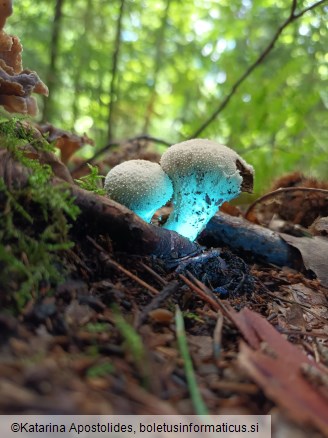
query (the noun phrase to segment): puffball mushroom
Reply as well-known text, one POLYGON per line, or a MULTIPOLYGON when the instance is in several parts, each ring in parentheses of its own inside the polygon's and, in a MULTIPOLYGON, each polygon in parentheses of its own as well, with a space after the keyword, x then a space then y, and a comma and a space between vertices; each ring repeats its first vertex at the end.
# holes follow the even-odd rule
POLYGON ((159 164, 144 160, 131 160, 122 163, 112 168, 106 176, 104 186, 110 198, 124 205, 141 217, 144 221, 149 223, 154 213, 171 199, 173 192, 173 188, 171 180, 164 172, 159 164))
POLYGON ((174 193, 173 198, 174 210, 170 215, 164 227, 177 232, 193 241, 215 214, 222 203, 238 196, 242 190, 252 192, 254 168, 249 165, 233 150, 216 142, 204 139, 192 139, 172 146, 161 156, 160 164, 165 172, 172 180, 174 193))

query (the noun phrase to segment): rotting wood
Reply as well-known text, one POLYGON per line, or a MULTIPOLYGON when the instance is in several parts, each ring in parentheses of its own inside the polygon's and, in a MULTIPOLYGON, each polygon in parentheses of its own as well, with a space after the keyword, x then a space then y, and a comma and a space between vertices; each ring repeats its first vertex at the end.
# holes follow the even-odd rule
POLYGON ((300 254, 280 237, 278 233, 250 222, 241 217, 234 217, 221 212, 213 217, 200 237, 200 242, 209 242, 213 245, 225 245, 235 250, 240 250, 250 252, 263 262, 274 264, 278 266, 288 266, 294 268, 302 268, 302 263, 300 254))

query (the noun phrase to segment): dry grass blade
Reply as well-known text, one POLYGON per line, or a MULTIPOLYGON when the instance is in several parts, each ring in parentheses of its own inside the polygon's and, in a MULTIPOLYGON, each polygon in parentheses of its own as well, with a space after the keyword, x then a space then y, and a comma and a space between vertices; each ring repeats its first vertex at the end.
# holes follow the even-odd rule
POLYGON ((176 331, 180 352, 184 362, 184 366, 189 390, 195 411, 197 415, 207 415, 208 411, 206 406, 201 396, 197 383, 190 354, 188 348, 184 325, 184 322, 182 314, 178 306, 176 306, 176 331))
POLYGON ((217 360, 220 357, 222 348, 221 349, 222 337, 222 332, 224 319, 223 315, 221 311, 218 311, 218 315, 213 337, 213 348, 214 356, 217 360))

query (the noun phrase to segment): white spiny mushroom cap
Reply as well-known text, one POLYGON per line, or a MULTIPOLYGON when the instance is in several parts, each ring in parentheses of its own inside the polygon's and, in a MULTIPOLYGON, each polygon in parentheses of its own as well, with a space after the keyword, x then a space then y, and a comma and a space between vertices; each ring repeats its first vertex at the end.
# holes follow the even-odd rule
POLYGON ((159 164, 144 160, 131 160, 121 163, 110 170, 106 177, 104 186, 110 198, 126 206, 148 223, 156 211, 172 198, 173 188, 170 178, 164 172, 159 164))
POLYGON ((174 192, 173 199, 174 209, 165 225, 165 228, 176 231, 193 241, 216 212, 221 204, 238 196, 241 191, 252 191, 254 168, 249 165, 233 150, 216 142, 204 139, 193 139, 172 146, 163 154, 160 163, 164 171, 172 180, 174 192))

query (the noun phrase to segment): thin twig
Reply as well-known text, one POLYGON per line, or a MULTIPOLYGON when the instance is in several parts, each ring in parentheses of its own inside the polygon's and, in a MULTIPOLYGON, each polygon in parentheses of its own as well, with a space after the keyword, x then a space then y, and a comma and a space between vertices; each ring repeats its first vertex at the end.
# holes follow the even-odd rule
POLYGON ((179 274, 179 276, 192 290, 198 294, 200 298, 207 302, 214 310, 218 311, 220 308, 219 304, 210 297, 203 291, 182 274, 179 274))
POLYGON ((151 268, 144 263, 142 262, 140 262, 140 265, 156 279, 160 284, 164 286, 168 284, 168 282, 164 279, 156 272, 151 268))
POLYGON ((328 339, 328 333, 320 332, 307 331, 299 330, 293 330, 280 328, 278 329, 279 333, 287 335, 300 336, 316 338, 324 339, 328 339))
POLYGON ((143 324, 147 317, 150 311, 154 309, 159 308, 164 301, 170 296, 171 296, 178 290, 179 284, 176 280, 166 284, 162 290, 160 291, 158 295, 156 295, 148 305, 144 307, 136 320, 135 327, 139 328, 141 324, 143 324))
POLYGON ((191 272, 187 271, 188 275, 191 279, 198 287, 206 296, 214 302, 216 303, 216 309, 218 308, 222 311, 224 315, 230 319, 231 319, 231 316, 227 307, 219 297, 215 295, 211 289, 210 289, 203 283, 194 276, 191 272))
MULTIPOLYGON (((306 304, 296 302, 296 301, 289 300, 285 298, 280 297, 268 291, 264 285, 264 287, 265 293, 275 299, 280 301, 285 302, 289 304, 295 304, 299 306, 306 312, 310 314, 319 320, 324 323, 328 323, 328 319, 316 314, 316 313, 311 310, 311 306, 306 304)), ((262 285, 263 287, 263 282, 262 285)))
POLYGON ((248 219, 249 215, 254 211, 255 206, 264 201, 282 193, 290 192, 295 191, 311 192, 315 192, 325 194, 328 198, 328 190, 326 189, 315 188, 303 187, 288 187, 284 188, 280 188, 274 191, 267 193, 254 201, 248 208, 245 213, 244 218, 248 219))
POLYGON ((94 247, 100 251, 105 257, 106 263, 109 265, 114 267, 136 282, 143 287, 147 289, 154 295, 160 294, 159 293, 159 291, 126 269, 118 263, 112 260, 101 246, 97 244, 97 242, 89 236, 87 236, 87 239, 92 243, 94 247))
POLYGON ((303 303, 299 303, 295 301, 284 298, 276 295, 272 293, 267 290, 265 290, 265 293, 269 296, 277 300, 279 300, 288 304, 292 304, 292 305, 296 304, 300 306, 304 309, 310 309, 311 307, 312 306, 303 303))
POLYGON ((322 4, 323 4, 328 0, 321 0, 317 2, 304 9, 297 14, 294 14, 293 16, 293 20, 295 20, 299 18, 305 14, 307 12, 321 5, 322 4))
POLYGON ((328 0, 321 0, 315 3, 296 14, 295 15, 295 10, 297 5, 297 1, 293 0, 290 13, 288 17, 279 27, 270 42, 258 57, 238 79, 233 85, 228 95, 226 96, 218 107, 211 115, 189 138, 194 138, 199 136, 217 117, 225 108, 228 104, 241 85, 250 75, 262 62, 268 55, 274 47, 281 34, 287 26, 302 16, 307 12, 319 6, 328 0))
POLYGON ((258 393, 259 389, 257 385, 250 383, 244 383, 229 381, 216 381, 211 383, 211 389, 215 389, 225 391, 234 392, 232 393, 248 394, 253 395, 258 393))
POLYGON ((215 327, 213 337, 213 350, 214 356, 217 360, 220 357, 222 349, 221 345, 222 343, 222 332, 224 319, 222 311, 218 311, 217 318, 216 326, 215 327))

